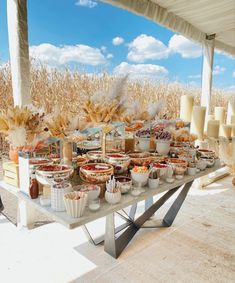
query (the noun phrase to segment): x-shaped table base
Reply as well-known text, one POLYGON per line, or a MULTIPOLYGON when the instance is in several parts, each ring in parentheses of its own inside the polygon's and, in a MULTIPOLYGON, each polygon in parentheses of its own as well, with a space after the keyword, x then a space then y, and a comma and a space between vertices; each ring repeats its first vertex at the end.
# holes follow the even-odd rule
POLYGON ((136 219, 135 218, 137 207, 137 203, 132 206, 128 215, 123 211, 127 215, 125 216, 118 212, 116 212, 119 216, 126 220, 126 223, 115 228, 115 213, 110 214, 106 216, 105 235, 98 238, 94 240, 85 225, 83 229, 88 238, 92 243, 96 245, 102 243, 104 240, 104 250, 114 258, 118 258, 122 252, 140 228, 151 228, 170 227, 178 213, 184 201, 193 182, 193 180, 183 186, 179 194, 171 206, 166 214, 163 219, 156 222, 150 219, 159 208, 174 194, 182 187, 177 187, 173 189, 166 192, 160 199, 153 203, 153 198, 149 198, 149 199, 145 201, 145 210, 143 214, 136 219), (121 233, 122 229, 124 231, 121 233), (115 235, 120 234, 117 236, 115 235))

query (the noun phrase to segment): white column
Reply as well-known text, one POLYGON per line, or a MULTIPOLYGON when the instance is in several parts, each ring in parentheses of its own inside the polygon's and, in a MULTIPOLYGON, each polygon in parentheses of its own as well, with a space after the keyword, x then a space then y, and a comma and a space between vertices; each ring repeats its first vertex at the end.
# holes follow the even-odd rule
POLYGON ((202 87, 201 102, 201 106, 206 106, 207 108, 207 115, 211 113, 210 105, 211 99, 212 80, 213 70, 214 49, 215 37, 215 35, 210 35, 212 36, 207 36, 203 44, 203 59, 202 80, 202 87))
POLYGON ((7 0, 7 11, 8 29, 9 45, 10 59, 12 79, 12 87, 13 91, 14 105, 22 106, 31 103, 30 88, 30 82, 29 61, 28 38, 27 12, 27 0, 7 0))

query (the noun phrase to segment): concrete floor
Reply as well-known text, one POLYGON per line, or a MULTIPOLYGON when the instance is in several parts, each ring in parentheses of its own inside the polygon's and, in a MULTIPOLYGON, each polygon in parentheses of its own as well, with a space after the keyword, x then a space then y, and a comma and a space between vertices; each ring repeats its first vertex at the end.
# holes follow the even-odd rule
MULTIPOLYGON (((18 229, 3 216, 0 216, 0 282, 7 283, 18 282, 49 283, 81 282, 88 283, 92 282, 101 283, 117 283, 128 282, 136 283, 141 282, 145 283, 158 282, 188 282, 226 282, 224 283, 235 282, 235 188, 231 184, 231 177, 228 177, 202 190, 193 188, 190 192, 172 227, 161 229, 141 229, 117 261, 104 252, 102 245, 95 247, 88 243, 81 229, 69 230, 56 223, 50 223, 29 231, 18 229)), ((102 219, 88 225, 95 235, 103 233, 104 223, 102 219)), ((155 215, 161 217, 172 202, 173 198, 155 215)), ((8 195, 4 195, 5 201, 9 202, 8 195)), ((143 204, 139 205, 139 211, 143 210, 143 204)))

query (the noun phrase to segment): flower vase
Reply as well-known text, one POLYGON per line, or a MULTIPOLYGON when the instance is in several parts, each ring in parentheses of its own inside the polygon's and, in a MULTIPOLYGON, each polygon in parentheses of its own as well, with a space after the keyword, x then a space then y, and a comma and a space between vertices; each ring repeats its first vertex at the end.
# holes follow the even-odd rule
POLYGON ((19 163, 19 158, 18 154, 20 150, 21 150, 23 149, 18 147, 16 148, 10 147, 9 154, 9 156, 10 160, 17 164, 19 163))
POLYGON ((69 142, 64 141, 62 145, 63 159, 63 163, 67 165, 72 165, 72 144, 73 143, 69 142))

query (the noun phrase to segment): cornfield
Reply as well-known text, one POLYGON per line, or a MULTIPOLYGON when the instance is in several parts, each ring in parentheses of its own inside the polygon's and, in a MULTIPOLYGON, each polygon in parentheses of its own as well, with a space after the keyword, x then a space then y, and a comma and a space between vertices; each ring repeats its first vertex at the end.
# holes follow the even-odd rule
MULTIPOLYGON (((46 113, 50 113, 53 109, 55 105, 59 105, 63 111, 70 111, 74 113, 79 113, 81 101, 87 96, 91 95, 98 90, 107 90, 115 78, 106 73, 99 75, 88 75, 78 71, 72 71, 68 69, 62 70, 55 69, 51 71, 44 66, 35 67, 32 63, 31 72, 31 93, 34 105, 41 108, 42 107, 46 113)), ((165 101, 166 105, 165 112, 168 118, 174 118, 179 117, 179 110, 180 96, 186 94, 190 94, 194 95, 196 104, 199 104, 201 91, 199 88, 195 88, 177 83, 173 83, 165 81, 161 81, 154 83, 147 81, 138 82, 129 80, 128 87, 129 99, 132 101, 139 101, 143 105, 150 101, 160 100, 165 101)), ((11 81, 10 66, 6 65, 0 69, 0 109, 4 109, 13 103, 11 81)), ((226 106, 229 98, 233 94, 223 90, 213 89, 212 102, 212 106, 226 106)), ((0 152, 5 151, 6 147, 3 137, 0 136, 0 152)))

